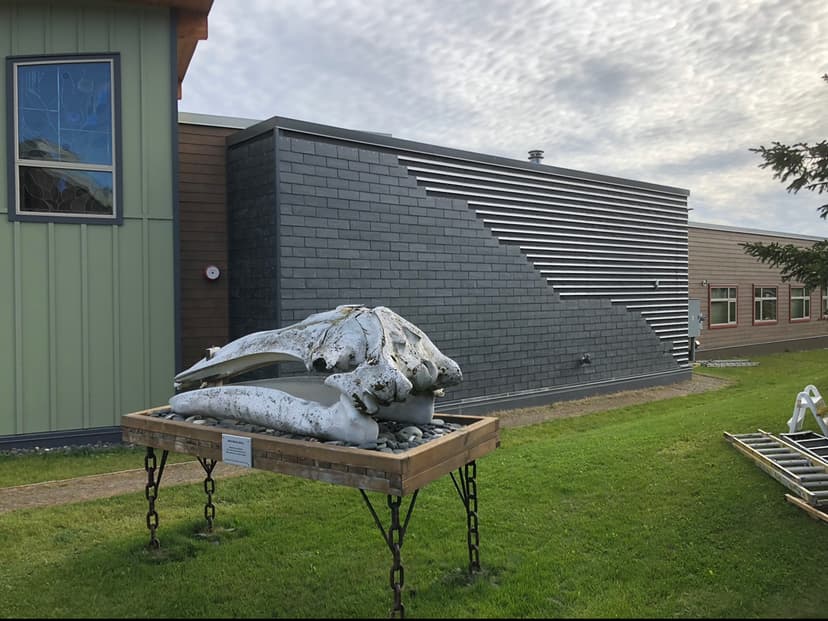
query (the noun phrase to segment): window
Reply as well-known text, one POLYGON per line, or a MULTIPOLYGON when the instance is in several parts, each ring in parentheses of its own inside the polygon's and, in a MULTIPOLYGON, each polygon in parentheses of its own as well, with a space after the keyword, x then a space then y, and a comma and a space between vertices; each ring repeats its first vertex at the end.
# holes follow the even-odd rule
POLYGON ((767 323, 777 323, 777 287, 754 287, 754 323, 760 324, 767 323))
POLYGON ((810 319, 810 288, 806 287, 796 287, 792 286, 790 289, 790 321, 804 321, 810 319))
POLYGON ((822 287, 821 304, 821 315, 823 319, 828 318, 828 287, 822 287))
POLYGON ((13 175, 10 181, 10 220, 68 221, 117 224, 121 221, 119 159, 119 100, 118 96, 119 58, 117 54, 58 57, 13 57, 7 59, 10 109, 10 127, 13 131, 9 146, 9 159, 13 166, 13 175))
POLYGON ((710 327, 733 327, 737 325, 737 287, 720 287, 710 286, 710 327))

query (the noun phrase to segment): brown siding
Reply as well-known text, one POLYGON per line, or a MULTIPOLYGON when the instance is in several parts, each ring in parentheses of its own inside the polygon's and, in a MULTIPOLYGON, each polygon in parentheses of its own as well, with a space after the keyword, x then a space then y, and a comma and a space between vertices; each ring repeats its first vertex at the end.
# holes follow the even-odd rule
POLYGON ((228 341, 228 281, 227 266, 225 137, 239 130, 227 128, 185 124, 179 124, 179 166, 181 323, 183 368, 190 366, 202 358, 207 347, 225 345, 228 341), (203 273, 207 265, 217 265, 222 273, 218 281, 209 281, 203 273))
MULTIPOLYGON (((715 229, 690 226, 689 231, 689 298, 699 299, 705 319, 699 339, 701 346, 696 353, 700 359, 715 357, 717 350, 773 343, 790 343, 786 348, 795 349, 810 347, 808 340, 828 335, 828 323, 821 316, 821 289, 811 290, 811 320, 791 323, 790 318, 790 286, 798 284, 783 282, 779 270, 768 266, 747 255, 739 244, 745 242, 776 242, 804 247, 810 247, 814 242, 806 239, 754 232, 715 229), (709 289, 713 286, 737 286, 737 327, 709 328, 709 289), (753 286, 777 287, 777 323, 765 325, 753 325, 753 286)), ((811 341, 817 346, 822 341, 811 341)), ((728 355, 738 350, 729 350, 728 355)))

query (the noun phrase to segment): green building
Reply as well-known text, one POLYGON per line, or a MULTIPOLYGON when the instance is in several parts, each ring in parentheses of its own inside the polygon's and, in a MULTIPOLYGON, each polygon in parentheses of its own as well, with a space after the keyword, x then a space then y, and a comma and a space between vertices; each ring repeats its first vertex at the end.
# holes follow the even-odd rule
POLYGON ((0 443, 20 446, 59 441, 120 438, 120 415, 164 403, 169 398, 178 358, 177 274, 178 217, 176 179, 177 105, 181 83, 198 40, 206 38, 211 0, 0 0, 0 47, 3 51, 5 96, 0 102, 5 149, 0 150, 0 186, 8 190, 0 205, 0 443))

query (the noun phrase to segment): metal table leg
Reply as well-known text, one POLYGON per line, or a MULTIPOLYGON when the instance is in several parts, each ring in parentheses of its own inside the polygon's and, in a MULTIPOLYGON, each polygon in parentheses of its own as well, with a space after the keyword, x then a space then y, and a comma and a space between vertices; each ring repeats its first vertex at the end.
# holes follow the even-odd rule
POLYGON ((199 462, 206 473, 206 477, 204 481, 204 489, 207 496, 207 501, 204 510, 204 515, 207 522, 207 532, 212 532, 214 519, 216 514, 216 508, 212 501, 212 497, 215 492, 215 482, 211 475, 218 461, 213 459, 197 457, 199 462))
POLYGON ((156 536, 156 532, 158 525, 158 515, 155 509, 155 502, 158 496, 158 490, 166 461, 168 456, 168 450, 163 450, 160 467, 157 462, 153 447, 147 447, 145 458, 145 469, 147 473, 147 483, 145 487, 145 495, 148 501, 149 506, 146 518, 146 523, 150 533, 150 538, 149 547, 156 549, 160 547, 160 543, 156 536))
POLYGON ((388 530, 386 531, 364 489, 359 489, 373 517, 376 524, 392 553, 392 564, 389 577, 391 589, 393 590, 393 607, 390 613, 391 618, 398 616, 403 619, 405 610, 401 596, 404 583, 404 570, 401 560, 401 550, 405 534, 419 491, 415 490, 410 501, 404 522, 400 524, 400 509, 402 501, 402 496, 387 495, 387 503, 391 513, 391 523, 388 530))
POLYGON ((458 477, 451 473, 451 477, 457 491, 465 507, 467 516, 467 541, 469 557, 469 570, 470 574, 481 571, 479 555, 478 507, 476 473, 476 461, 471 461, 462 468, 458 468, 458 477))

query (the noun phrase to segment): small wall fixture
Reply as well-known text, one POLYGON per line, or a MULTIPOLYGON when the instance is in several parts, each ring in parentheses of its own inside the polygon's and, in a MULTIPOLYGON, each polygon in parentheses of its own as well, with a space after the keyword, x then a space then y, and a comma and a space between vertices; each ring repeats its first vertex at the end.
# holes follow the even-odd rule
POLYGON ((580 364, 583 365, 591 364, 591 357, 589 353, 584 353, 581 358, 580 360, 580 364))
POLYGON ((211 281, 214 281, 219 279, 221 275, 220 269, 215 265, 208 265, 204 270, 204 274, 205 278, 211 281))
POLYGON ((705 280, 702 280, 701 283, 702 286, 708 286, 709 282, 706 278, 705 280))

